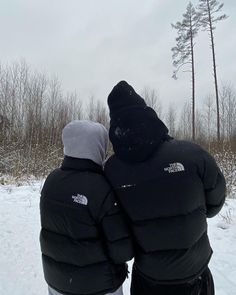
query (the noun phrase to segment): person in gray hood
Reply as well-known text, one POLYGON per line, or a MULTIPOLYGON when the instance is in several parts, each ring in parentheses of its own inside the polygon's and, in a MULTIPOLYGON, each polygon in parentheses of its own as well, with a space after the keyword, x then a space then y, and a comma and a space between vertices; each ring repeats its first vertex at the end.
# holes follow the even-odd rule
POLYGON ((76 121, 71 122, 63 128, 62 137, 65 156, 61 166, 49 174, 42 189, 40 203, 41 223, 42 227, 40 237, 44 275, 49 288, 49 295, 67 294, 72 295, 98 295, 111 294, 122 295, 122 285, 127 275, 127 266, 125 262, 133 258, 133 246, 126 223, 109 183, 104 176, 102 167, 105 159, 108 143, 108 133, 103 125, 89 121, 76 121))
POLYGON ((103 125, 99 123, 86 120, 76 120, 71 122, 65 126, 62 132, 62 139, 64 147, 64 155, 75 158, 83 159, 87 159, 91 160, 102 167, 106 157, 106 153, 108 145, 108 133, 106 129, 103 125))

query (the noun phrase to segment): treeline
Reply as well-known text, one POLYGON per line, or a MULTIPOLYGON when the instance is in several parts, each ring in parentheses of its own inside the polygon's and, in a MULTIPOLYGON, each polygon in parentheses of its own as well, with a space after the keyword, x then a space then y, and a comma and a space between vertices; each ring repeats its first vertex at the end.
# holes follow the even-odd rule
POLYGON ((108 128, 108 111, 105 105, 91 97, 88 104, 83 105, 76 92, 68 93, 63 92, 60 82, 55 78, 50 79, 45 75, 37 72, 33 72, 27 64, 23 62, 7 65, 0 65, 0 174, 8 174, 16 176, 24 174, 38 176, 47 174, 53 167, 57 166, 61 159, 62 153, 61 132, 64 126, 73 119, 88 119, 101 122, 108 128))
MULTIPOLYGON (((53 168, 58 166, 63 156, 61 138, 61 131, 68 122, 75 119, 88 119, 100 122, 109 128, 109 116, 108 109, 105 103, 92 97, 84 104, 76 92, 70 93, 64 93, 58 80, 49 78, 42 74, 32 71, 24 61, 7 66, 0 65, 0 174, 9 174, 14 176, 29 175, 41 176, 45 175, 53 168)), ((196 113, 196 141, 212 151, 217 151, 224 148, 231 156, 235 155, 236 137, 236 90, 229 84, 223 86, 220 92, 221 114, 221 143, 217 144, 216 115, 216 111, 213 96, 208 96, 204 104, 196 113)), ((181 110, 172 105, 165 111, 160 99, 156 90, 145 88, 141 94, 149 105, 155 109, 160 117, 169 128, 171 135, 177 138, 191 140, 191 106, 187 101, 181 110)))

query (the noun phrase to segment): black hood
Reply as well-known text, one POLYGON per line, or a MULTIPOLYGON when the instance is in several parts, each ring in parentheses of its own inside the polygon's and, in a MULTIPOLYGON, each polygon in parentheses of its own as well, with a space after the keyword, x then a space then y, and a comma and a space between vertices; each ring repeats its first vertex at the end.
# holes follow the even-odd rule
POLYGON ((145 160, 152 155, 152 154, 162 142, 168 139, 168 130, 164 123, 159 119, 155 111, 151 108, 147 106, 143 98, 141 98, 127 82, 121 80, 113 89, 108 98, 108 103, 110 110, 110 118, 111 118, 109 135, 116 156, 122 160, 130 162, 140 162, 145 160))

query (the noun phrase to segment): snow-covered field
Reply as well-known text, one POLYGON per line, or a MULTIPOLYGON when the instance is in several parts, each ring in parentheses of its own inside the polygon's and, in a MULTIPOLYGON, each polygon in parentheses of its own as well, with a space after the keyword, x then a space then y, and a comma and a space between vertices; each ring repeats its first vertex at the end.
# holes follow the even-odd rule
MULTIPOLYGON (((34 182, 29 185, 18 186, 10 185, 0 186, 0 295, 47 295, 47 287, 44 281, 43 277, 39 244, 39 232, 40 228, 39 207, 39 193, 41 188, 42 182, 34 182)), ((232 295, 236 294, 236 200, 228 200, 220 215, 209 221, 209 234, 214 253, 210 266, 214 276, 216 288, 216 295, 232 295)), ((129 280, 124 285, 125 295, 129 294, 129 280)))

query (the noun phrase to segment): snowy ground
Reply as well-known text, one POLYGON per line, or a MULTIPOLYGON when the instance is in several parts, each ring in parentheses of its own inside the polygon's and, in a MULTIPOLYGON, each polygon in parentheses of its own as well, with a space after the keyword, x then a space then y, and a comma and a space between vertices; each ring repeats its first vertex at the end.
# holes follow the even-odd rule
MULTIPOLYGON (((0 295, 47 295, 47 290, 43 277, 38 237, 40 228, 39 209, 39 193, 42 183, 37 182, 27 185, 17 187, 12 185, 0 186, 0 295)), ((216 288, 216 295, 229 295, 236 294, 236 200, 228 200, 221 214, 209 221, 209 234, 214 253, 210 266, 214 276, 216 288)), ((129 295, 129 280, 125 284, 125 295, 129 295)))

